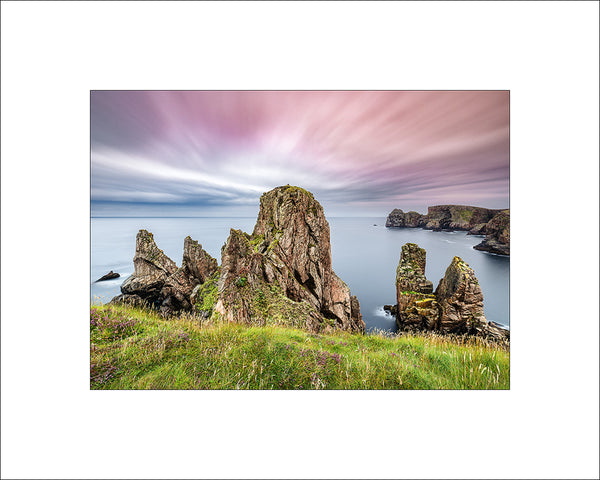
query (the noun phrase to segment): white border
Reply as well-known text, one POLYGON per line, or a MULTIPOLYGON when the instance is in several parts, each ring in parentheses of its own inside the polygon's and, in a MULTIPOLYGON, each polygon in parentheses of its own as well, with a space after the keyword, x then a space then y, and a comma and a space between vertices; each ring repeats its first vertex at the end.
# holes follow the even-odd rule
POLYGON ((2 478, 598 478, 598 2, 450 2, 314 3, 2 2, 2 478), (295 394, 282 392, 89 392, 87 343, 89 208, 89 90, 119 88, 266 89, 270 88, 393 89, 511 89, 511 173, 512 241, 511 276, 512 384, 509 392, 336 392, 295 394))

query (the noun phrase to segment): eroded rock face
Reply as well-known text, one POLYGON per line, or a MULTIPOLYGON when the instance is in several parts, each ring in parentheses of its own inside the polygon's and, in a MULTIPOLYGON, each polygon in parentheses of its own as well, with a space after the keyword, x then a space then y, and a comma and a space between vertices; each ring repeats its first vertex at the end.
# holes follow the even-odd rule
POLYGON ((433 294, 433 283, 425 278, 426 251, 412 243, 407 243, 402 248, 401 256, 396 275, 397 307, 397 321, 399 328, 406 330, 415 329, 426 329, 431 330, 437 327, 439 315, 437 303, 433 294))
POLYGON ((222 252, 222 267, 219 283, 219 297, 215 310, 230 320, 254 324, 271 323, 291 324, 313 331, 319 331, 337 328, 350 331, 364 331, 365 325, 361 315, 358 299, 351 297, 349 287, 331 270, 331 251, 329 226, 321 206, 311 193, 290 185, 276 188, 262 195, 258 217, 252 236, 233 228, 222 252))
POLYGON ((397 297, 396 316, 398 325, 401 330, 430 330, 448 333, 478 335, 499 340, 509 339, 509 331, 496 324, 486 320, 483 309, 483 294, 473 270, 461 259, 455 256, 436 289, 432 295, 432 283, 425 278, 426 251, 415 244, 408 243, 403 246, 396 277, 397 297))
POLYGON ((444 332, 459 333, 469 333, 482 323, 486 323, 483 307, 483 295, 477 279, 472 269, 459 257, 455 256, 447 269, 436 290, 435 295, 441 307, 440 330, 444 332))
POLYGON ((137 295, 151 303, 156 302, 159 298, 161 290, 167 278, 177 270, 176 264, 157 247, 152 234, 146 230, 140 230, 136 237, 136 250, 134 258, 134 272, 121 286, 121 293, 131 295, 137 295))
POLYGON ((184 246, 182 264, 182 268, 186 269, 190 276, 195 279, 200 283, 203 283, 218 269, 217 260, 208 254, 197 241, 193 240, 190 236, 187 236, 184 241, 184 246))
POLYGON ((499 212, 486 224, 485 229, 486 237, 484 241, 474 247, 475 249, 503 255, 510 255, 510 212, 508 209, 499 212))

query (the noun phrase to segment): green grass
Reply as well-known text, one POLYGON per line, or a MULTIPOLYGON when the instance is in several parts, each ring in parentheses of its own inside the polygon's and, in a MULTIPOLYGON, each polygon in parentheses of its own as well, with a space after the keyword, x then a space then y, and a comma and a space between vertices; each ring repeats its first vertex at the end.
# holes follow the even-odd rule
POLYGON ((479 339, 453 338, 436 335, 405 335, 389 337, 384 335, 361 335, 342 332, 331 334, 311 334, 302 330, 277 325, 251 326, 214 321, 200 324, 197 317, 185 316, 166 320, 156 313, 125 306, 91 307, 91 361, 90 372, 92 389, 402 389, 509 389, 509 354, 505 347, 489 344, 479 339))

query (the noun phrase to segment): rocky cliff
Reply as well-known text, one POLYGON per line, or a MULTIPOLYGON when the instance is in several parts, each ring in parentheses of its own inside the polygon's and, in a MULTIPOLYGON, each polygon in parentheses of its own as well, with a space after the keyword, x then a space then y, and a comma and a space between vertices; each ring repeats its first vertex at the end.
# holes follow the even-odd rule
POLYGON ((500 210, 494 210, 480 207, 457 205, 440 205, 428 207, 427 220, 424 228, 436 230, 470 230, 477 225, 488 222, 500 210))
POLYGON ((188 236, 184 241, 184 249, 182 266, 178 268, 175 263, 156 245, 153 235, 146 230, 140 230, 136 237, 136 250, 134 258, 134 273, 121 286, 121 295, 113 298, 111 302, 129 303, 139 305, 143 304, 150 305, 160 309, 162 313, 168 314, 181 310, 190 310, 192 305, 190 301, 191 293, 196 286, 205 282, 217 269, 217 261, 201 248, 203 247, 188 236))
POLYGON ((405 228, 423 228, 437 231, 444 230, 466 230, 471 235, 486 235, 486 239, 474 248, 480 250, 509 256, 510 250, 509 219, 510 215, 508 209, 504 210, 490 209, 480 207, 456 205, 441 205, 428 207, 428 213, 423 215, 413 211, 405 212, 400 209, 395 209, 387 216, 386 227, 405 228))
POLYGON ((487 235, 484 241, 474 247, 475 249, 503 255, 510 255, 510 212, 508 209, 498 212, 485 226, 484 233, 487 235))
POLYGON ((350 294, 349 288, 331 269, 331 251, 329 226, 321 206, 307 190, 287 185, 275 188, 261 196, 259 215, 252 235, 233 229, 222 251, 221 273, 218 283, 218 297, 214 310, 231 321, 258 324, 276 323, 297 326, 314 332, 335 329, 363 332, 365 327, 358 300, 350 294))
POLYGON ((477 335, 498 340, 509 340, 509 332, 495 323, 486 321, 483 309, 483 294, 473 270, 461 259, 456 255, 432 295, 432 283, 425 278, 426 251, 415 244, 409 243, 403 246, 396 277, 397 298, 396 315, 398 327, 402 330, 417 330, 438 331, 444 333, 466 334, 477 335))

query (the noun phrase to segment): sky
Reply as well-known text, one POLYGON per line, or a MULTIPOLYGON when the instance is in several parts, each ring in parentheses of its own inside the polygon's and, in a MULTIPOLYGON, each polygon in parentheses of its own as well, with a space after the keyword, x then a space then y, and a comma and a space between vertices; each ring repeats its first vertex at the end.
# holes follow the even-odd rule
POLYGON ((327 216, 386 216, 394 207, 426 213, 428 206, 443 204, 475 205, 491 208, 509 208, 509 91, 91 91, 91 216, 256 216, 261 194, 277 186, 289 184, 300 186, 312 192, 323 206, 327 216))

